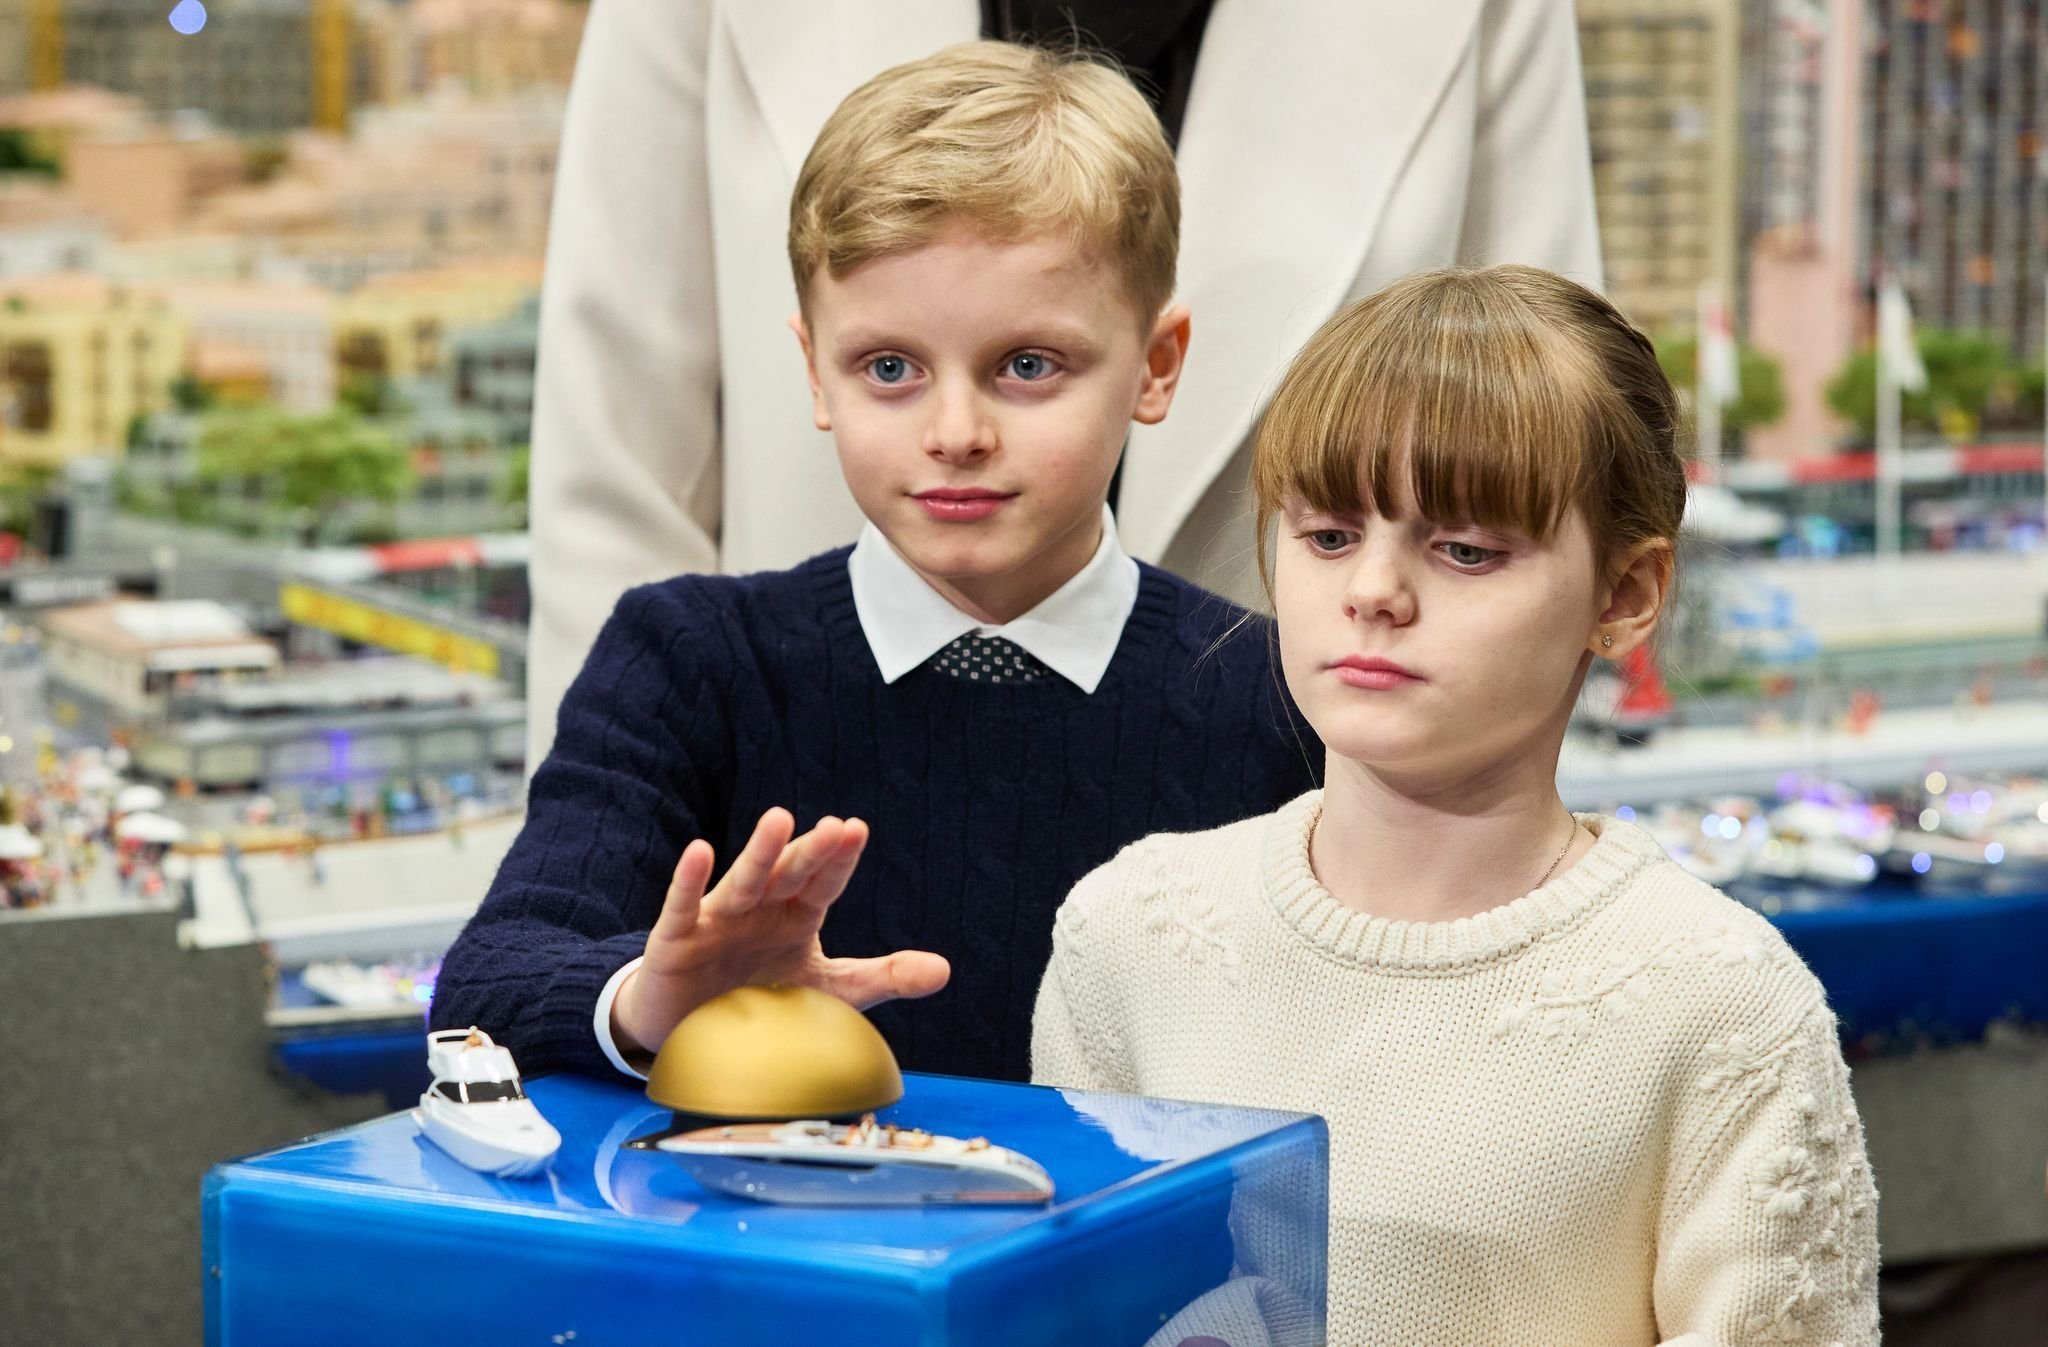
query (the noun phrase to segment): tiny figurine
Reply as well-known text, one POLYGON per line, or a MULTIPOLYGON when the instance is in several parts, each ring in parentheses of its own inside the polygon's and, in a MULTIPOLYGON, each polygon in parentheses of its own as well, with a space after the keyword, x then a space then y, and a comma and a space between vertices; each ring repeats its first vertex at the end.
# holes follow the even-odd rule
POLYGON ((520 1075, 509 1050, 499 1046, 483 1030, 473 1027, 466 1030, 445 1030, 428 1034, 428 1057, 433 1079, 413 1115, 423 1134, 460 1163, 481 1173, 517 1178, 539 1171, 560 1147, 560 1134, 545 1120, 523 1090, 520 1075))
POLYGON ((877 1206, 1042 1204, 1053 1198, 1054 1185, 1044 1170, 1028 1157, 980 1138, 962 1139, 879 1123, 870 1113, 851 1126, 816 1120, 721 1125, 643 1139, 633 1144, 675 1155, 698 1183, 727 1194, 775 1204, 811 1206, 877 1206))

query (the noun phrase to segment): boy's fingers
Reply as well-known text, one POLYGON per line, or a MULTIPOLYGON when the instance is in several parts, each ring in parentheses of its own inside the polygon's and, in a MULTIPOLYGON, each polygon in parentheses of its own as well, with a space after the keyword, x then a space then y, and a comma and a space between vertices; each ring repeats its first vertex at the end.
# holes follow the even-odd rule
POLYGON ((813 829, 786 847, 776 862, 766 893, 769 902, 783 902, 804 890, 820 866, 838 845, 843 826, 839 820, 829 816, 820 820, 813 829))
POLYGON ((764 813, 747 843, 720 885, 720 900, 717 905, 721 910, 736 914, 749 910, 762 900, 777 859, 788 844, 794 827, 794 819, 787 810, 775 806, 764 813))
POLYGON ((950 965, 943 957, 927 951, 900 951, 884 957, 860 959, 827 959, 822 989, 862 1010, 885 1001, 926 997, 942 989, 950 978, 950 965))
POLYGON ((714 850, 706 840, 698 839, 691 842, 680 857, 651 937, 665 940, 682 938, 694 928, 706 886, 714 864, 714 850))
POLYGON ((842 893, 859 860, 869 836, 867 826, 860 819, 847 820, 837 845, 823 860, 805 890, 798 896, 806 905, 821 911, 830 906, 842 893))

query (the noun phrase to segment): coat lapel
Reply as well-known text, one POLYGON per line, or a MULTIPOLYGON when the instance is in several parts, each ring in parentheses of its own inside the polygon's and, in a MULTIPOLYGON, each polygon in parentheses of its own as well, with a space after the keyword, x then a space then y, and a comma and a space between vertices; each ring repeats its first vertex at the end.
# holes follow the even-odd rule
POLYGON ((1157 559, 1241 443, 1289 357, 1346 298, 1356 280, 1400 171, 1475 36, 1482 0, 1433 0, 1428 4, 1364 2, 1310 6, 1218 0, 1205 34, 1179 149, 1183 200, 1179 293, 1192 309, 1193 331, 1186 371, 1170 417, 1157 427, 1134 427, 1118 508, 1120 535, 1133 554, 1157 559))
POLYGON ((826 118, 846 95, 881 71, 979 36, 979 13, 975 0, 891 0, 879 5, 822 4, 814 0, 734 0, 721 9, 741 66, 793 182, 826 118))

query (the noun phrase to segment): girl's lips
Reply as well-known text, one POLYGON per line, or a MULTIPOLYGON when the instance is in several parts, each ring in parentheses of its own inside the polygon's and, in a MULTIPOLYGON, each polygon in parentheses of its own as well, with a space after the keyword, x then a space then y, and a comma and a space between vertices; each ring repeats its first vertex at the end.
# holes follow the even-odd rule
POLYGON ((1392 690, 1421 683, 1423 678, 1388 660, 1355 656, 1348 656, 1332 664, 1331 670, 1339 680, 1350 686, 1374 690, 1392 690))
POLYGON ((1350 686, 1373 690, 1392 690, 1421 684, 1422 679, 1386 668, 1365 668, 1349 665, 1337 665, 1331 670, 1339 680, 1350 686))

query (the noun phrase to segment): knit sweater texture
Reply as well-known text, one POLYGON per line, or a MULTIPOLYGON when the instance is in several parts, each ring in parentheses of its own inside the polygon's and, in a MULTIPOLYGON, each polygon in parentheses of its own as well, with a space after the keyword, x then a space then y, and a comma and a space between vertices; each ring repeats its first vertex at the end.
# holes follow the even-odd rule
MULTIPOLYGON (((1529 895, 1471 917, 1447 922, 1389 921, 1341 904, 1317 882, 1308 853, 1322 798, 1314 791, 1268 815, 1199 834, 1146 838, 1086 878, 1062 907, 1034 1024, 1034 1077, 1047 1083, 1321 1113, 1330 1122, 1329 1342, 1347 1347, 1697 1347, 1790 1342, 1859 1347, 1877 1342, 1875 1191, 1832 1015, 1819 984, 1768 922, 1681 870, 1643 829, 1607 817, 1582 816, 1598 840, 1576 865, 1529 895)), ((1277 1276, 1303 1255, 1302 1225, 1235 1212, 1246 1275, 1277 1276)))
POLYGON ((513 1050, 527 1073, 566 1068, 613 1075, 592 1029, 596 1000, 612 973, 642 952, 684 846, 699 836, 714 844, 719 878, 769 807, 787 807, 803 831, 827 814, 865 819, 872 838, 821 934, 828 955, 873 957, 902 949, 933 950, 952 961, 952 982, 939 995, 870 1012, 906 1069, 1012 1079, 1028 1075, 1031 1007, 1050 949, 1054 911, 1077 879, 1148 832, 1206 828, 1269 810, 1316 783, 1322 755, 1273 673, 1268 627, 1221 599, 1148 565, 1113 659, 1092 695, 1057 676, 990 685, 923 666, 885 685, 858 621, 843 547, 782 573, 676 577, 625 593, 562 704, 555 746, 530 783, 528 816, 477 913, 443 960, 430 1019, 436 1027, 482 1026, 513 1050))

